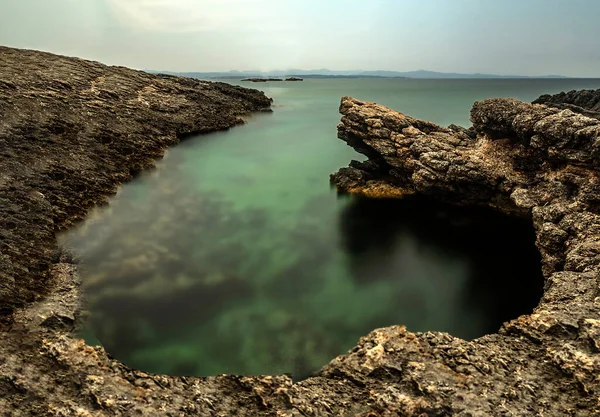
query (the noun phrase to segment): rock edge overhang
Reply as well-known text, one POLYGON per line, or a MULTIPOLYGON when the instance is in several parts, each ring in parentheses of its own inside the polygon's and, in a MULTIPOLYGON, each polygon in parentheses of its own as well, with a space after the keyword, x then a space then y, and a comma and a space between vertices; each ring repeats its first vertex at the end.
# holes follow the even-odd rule
MULTIPOLYGON (((525 416, 523 409, 542 410, 552 415, 569 415, 577 410, 584 415, 597 413, 600 366, 600 176, 600 121, 588 111, 583 114, 571 110, 521 102, 513 99, 490 99, 475 103, 471 112, 472 129, 455 126, 443 127, 413 118, 375 103, 343 97, 340 104, 341 122, 338 126, 338 137, 369 158, 364 162, 355 161, 330 177, 339 191, 377 198, 399 198, 411 194, 424 194, 458 205, 486 205, 512 215, 528 216, 533 222, 545 280, 544 295, 533 313, 504 324, 499 333, 471 342, 451 341, 465 351, 463 366, 469 369, 466 386, 459 384, 445 360, 437 361, 438 369, 427 378, 420 371, 419 386, 435 381, 445 374, 451 382, 446 388, 461 400, 440 400, 439 384, 433 383, 425 393, 438 398, 432 402, 451 404, 453 411, 462 402, 468 411, 485 410, 480 400, 472 397, 478 394, 494 405, 484 412, 501 415, 501 411, 525 416), (487 351, 496 353, 479 363, 473 358, 487 351), (488 373, 488 365, 499 362, 506 364, 488 373)), ((415 366, 425 373, 423 356, 416 354, 415 366)), ((425 335, 416 335, 415 351, 422 348, 425 335)), ((381 356, 392 342, 385 341, 381 356)), ((455 373, 461 366, 450 366, 455 373)))

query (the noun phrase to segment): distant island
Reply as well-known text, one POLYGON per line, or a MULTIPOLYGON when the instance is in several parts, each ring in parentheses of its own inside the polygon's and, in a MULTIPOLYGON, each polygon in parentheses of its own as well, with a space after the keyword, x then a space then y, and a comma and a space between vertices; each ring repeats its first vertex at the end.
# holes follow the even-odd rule
POLYGON ((245 78, 240 81, 255 82, 262 82, 277 81, 275 82, 282 81, 286 81, 290 82, 303 81, 303 79, 302 78, 294 77, 289 77, 284 79, 282 78, 270 78, 256 77, 253 77, 249 78, 245 78))
POLYGON ((325 69, 306 70, 298 69, 291 69, 287 70, 262 71, 256 70, 240 71, 234 70, 222 72, 190 72, 146 71, 152 73, 158 73, 190 77, 204 79, 235 79, 247 81, 257 80, 253 82, 279 81, 290 80, 290 78, 306 79, 315 78, 402 78, 425 79, 492 79, 543 78, 547 79, 564 78, 570 78, 559 75, 542 75, 538 76, 506 75, 475 73, 470 74, 462 73, 451 73, 423 70, 400 72, 402 71, 388 71, 384 70, 366 71, 359 70, 353 71, 337 71, 325 69))

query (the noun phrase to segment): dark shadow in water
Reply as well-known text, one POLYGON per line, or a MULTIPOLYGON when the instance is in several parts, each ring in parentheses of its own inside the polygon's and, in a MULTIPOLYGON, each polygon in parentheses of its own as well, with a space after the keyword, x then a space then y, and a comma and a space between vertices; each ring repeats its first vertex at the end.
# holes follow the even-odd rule
POLYGON ((481 313, 485 320, 486 333, 496 332, 503 322, 531 313, 543 294, 543 279, 540 254, 535 246, 535 235, 530 219, 510 217, 487 208, 451 206, 422 197, 412 197, 401 200, 355 198, 341 215, 340 224, 343 245, 349 255, 352 275, 356 282, 366 284, 378 276, 374 271, 380 272, 390 268, 395 244, 401 236, 408 236, 421 248, 428 248, 448 257, 461 257, 468 262, 470 272, 463 302, 474 311, 481 313))
POLYGON ((92 243, 86 262, 92 279, 86 285, 86 292, 91 298, 89 332, 94 334, 110 353, 127 364, 151 372, 167 372, 172 375, 261 374, 292 372, 295 380, 304 379, 334 357, 355 345, 359 338, 375 328, 405 323, 411 331, 442 330, 467 339, 495 332, 504 321, 532 311, 542 294, 542 276, 531 223, 524 219, 509 218, 491 210, 448 206, 427 199, 383 200, 352 199, 340 214, 330 194, 314 200, 304 208, 291 229, 276 229, 269 224, 266 210, 236 210, 216 196, 197 198, 185 194, 185 185, 175 196, 158 194, 160 200, 122 200, 119 215, 113 215, 110 223, 91 225, 79 239, 92 243))
MULTIPOLYGON (((104 347, 115 357, 120 358, 128 357, 134 351, 143 347, 144 342, 137 324, 132 318, 141 317, 150 322, 154 331, 158 332, 164 338, 176 337, 186 322, 196 322, 200 320, 206 320, 216 314, 228 305, 234 304, 240 300, 252 297, 253 287, 241 279, 230 278, 213 285, 195 285, 164 297, 159 297, 149 300, 142 298, 134 297, 129 294, 107 297, 94 306, 95 311, 109 315, 113 323, 118 316, 122 318, 112 330, 109 338, 102 338, 104 347)), ((105 319, 100 313, 92 318, 92 327, 101 328, 105 319)))

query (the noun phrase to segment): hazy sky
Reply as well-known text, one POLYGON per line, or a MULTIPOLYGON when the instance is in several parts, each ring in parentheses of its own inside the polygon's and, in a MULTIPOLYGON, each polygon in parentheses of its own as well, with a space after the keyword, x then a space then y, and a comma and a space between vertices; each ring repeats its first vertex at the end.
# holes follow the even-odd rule
POLYGON ((555 74, 600 77, 600 0, 229 0, 0 0, 0 45, 38 49, 142 69, 183 71, 259 70, 298 68, 361 69, 409 70, 424 69, 448 72, 479 72, 528 75, 555 74))

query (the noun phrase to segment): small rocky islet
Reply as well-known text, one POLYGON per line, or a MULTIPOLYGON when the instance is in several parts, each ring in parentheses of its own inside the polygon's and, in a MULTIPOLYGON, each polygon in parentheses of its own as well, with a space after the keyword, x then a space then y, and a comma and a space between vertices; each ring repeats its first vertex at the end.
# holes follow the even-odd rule
POLYGON ((272 82, 278 82, 282 81, 293 82, 303 81, 303 79, 298 77, 288 77, 284 79, 282 78, 272 78, 256 77, 253 77, 249 78, 245 78, 240 81, 247 82, 261 83, 272 82))
POLYGON ((157 75, 39 52, 0 48, 0 211, 0 311, 0 411, 8 415, 90 416, 111 415, 338 415, 384 416, 507 415, 597 415, 600 365, 600 245, 598 241, 600 181, 598 177, 600 122, 597 116, 600 91, 584 91, 541 97, 535 105, 507 99, 490 99, 475 104, 472 111, 473 128, 445 127, 414 119, 374 103, 343 97, 338 137, 369 158, 333 174, 331 179, 340 191, 375 197, 396 197, 419 193, 458 205, 484 205, 533 220, 545 279, 544 295, 534 313, 505 323, 500 331, 470 342, 442 333, 411 333, 401 326, 372 330, 347 354, 336 357, 315 376, 293 384, 289 376, 246 377, 229 375, 201 378, 152 375, 132 369, 71 335, 83 305, 77 263, 57 245, 56 234, 84 218, 92 207, 106 203, 118 185, 151 166, 164 150, 189 134, 224 129, 242 123, 240 116, 256 111, 268 111, 272 101, 259 91, 185 78, 157 75))

